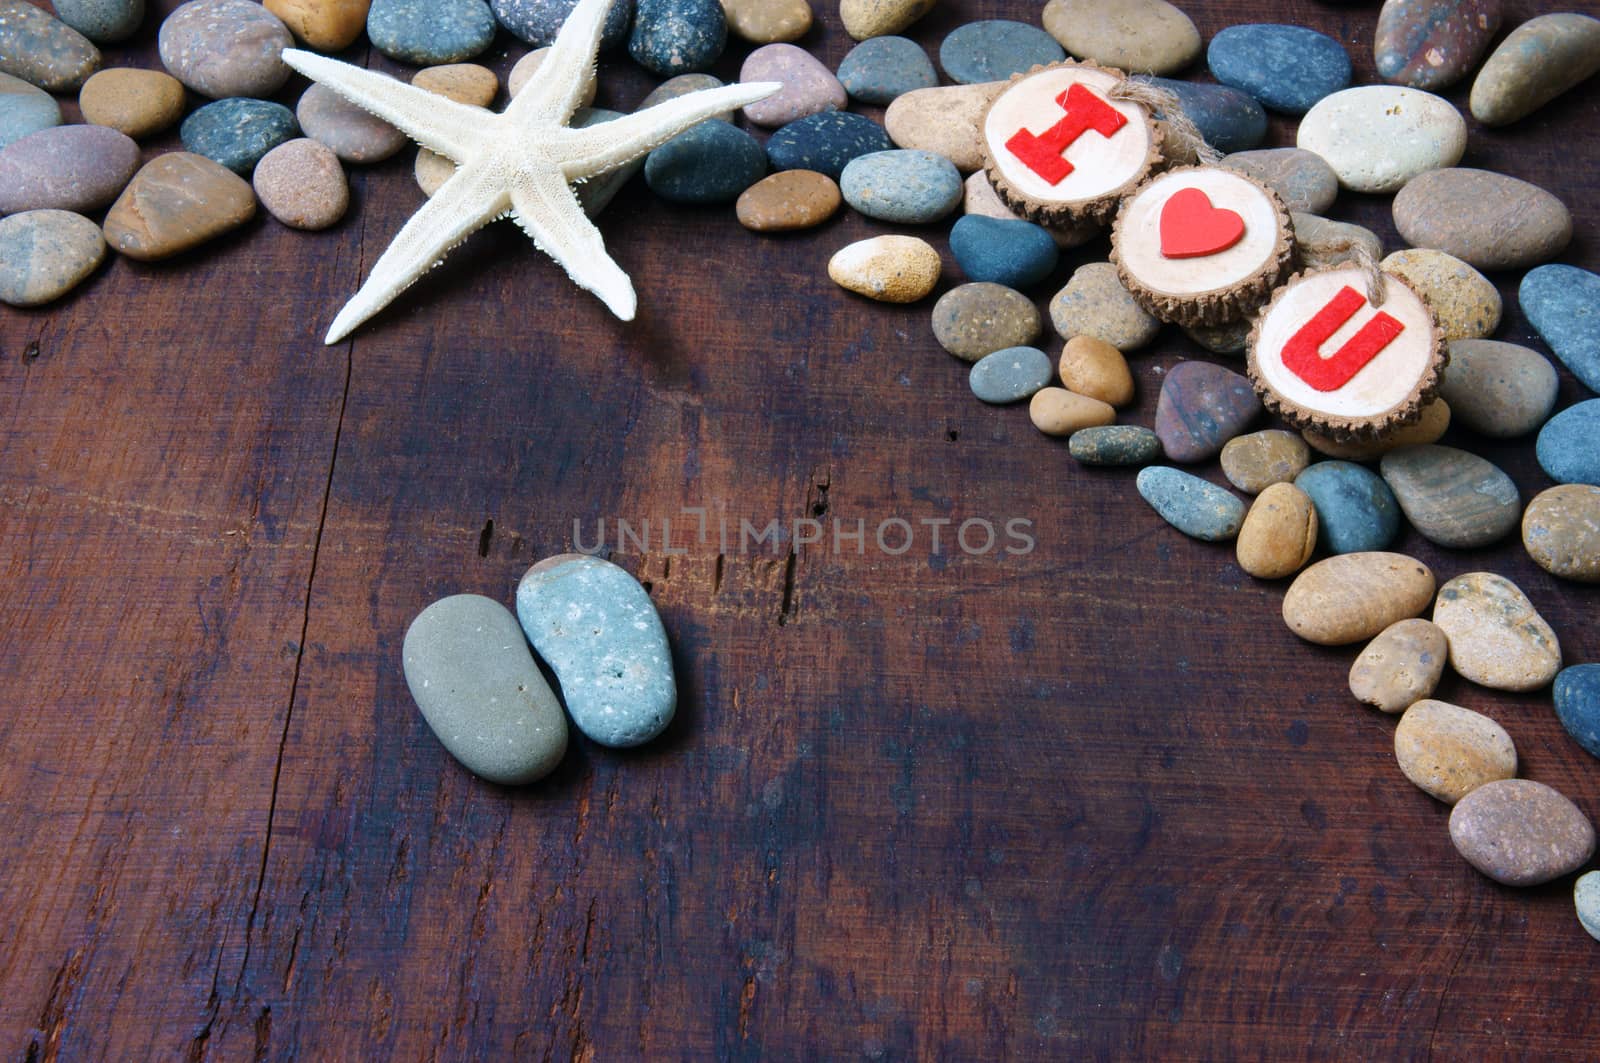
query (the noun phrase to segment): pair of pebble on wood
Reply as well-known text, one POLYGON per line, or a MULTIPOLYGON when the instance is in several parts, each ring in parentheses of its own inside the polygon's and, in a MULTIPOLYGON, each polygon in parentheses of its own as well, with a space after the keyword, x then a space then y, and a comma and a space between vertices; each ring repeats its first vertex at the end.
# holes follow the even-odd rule
POLYGON ((555 675, 574 725, 591 740, 609 747, 633 747, 652 740, 670 724, 676 709, 676 689, 671 654, 663 625, 644 587, 623 569, 601 558, 565 553, 537 563, 528 570, 517 588, 515 616, 496 600, 473 594, 453 595, 430 604, 410 623, 402 651, 405 678, 423 717, 448 752, 479 777, 504 785, 526 785, 551 773, 563 757, 569 740, 563 709, 529 651, 529 641, 555 675))

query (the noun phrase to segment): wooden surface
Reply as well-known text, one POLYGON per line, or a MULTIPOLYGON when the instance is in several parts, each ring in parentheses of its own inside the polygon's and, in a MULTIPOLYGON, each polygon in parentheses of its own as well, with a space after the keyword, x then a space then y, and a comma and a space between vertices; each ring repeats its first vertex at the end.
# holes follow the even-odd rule
MULTIPOLYGON (((890 309, 842 293, 824 278, 832 250, 885 228, 852 215, 789 239, 742 231, 730 210, 668 207, 636 182, 609 208, 601 228, 642 295, 639 321, 619 324, 507 225, 486 232, 347 344, 323 348, 326 324, 418 201, 407 155, 354 173, 355 209, 330 233, 293 234, 269 220, 166 266, 114 261, 61 306, 0 316, 0 799, 8 848, 0 867, 0 1055, 13 1060, 839 1058, 1593 1058, 1600 1031, 1593 986, 1599 947, 1574 920, 1570 880, 1523 892, 1497 887, 1454 855, 1443 808, 1401 777, 1391 755, 1392 722, 1353 703, 1344 681, 1353 654, 1299 643, 1278 619, 1282 588, 1243 577, 1229 548, 1185 540, 1138 500, 1130 472, 1084 470, 1018 410, 983 407, 929 332, 929 303, 890 309), (407 696, 398 653, 407 621, 435 597, 470 590, 508 601, 524 568, 615 519, 652 522, 652 546, 612 552, 651 587, 675 647, 682 707, 665 739, 629 754, 575 742, 558 773, 515 792, 479 783, 443 753, 407 696), (927 540, 899 558, 822 544, 724 551, 691 535, 684 506, 747 520, 1031 519, 1038 547, 1027 556, 968 557, 927 540)), ((1572 206, 1579 236, 1561 260, 1600 268, 1599 88, 1591 84, 1504 133, 1473 128, 1466 162, 1538 181, 1572 206)), ((1600 814, 1600 767, 1559 728, 1546 694, 1509 697, 1448 680, 1440 696, 1494 715, 1513 733, 1525 772, 1600 814)), ((1444 552, 1409 534, 1401 543, 1445 577, 1487 567, 1516 579, 1558 631, 1571 662, 1600 657, 1595 593, 1537 571, 1514 540, 1488 551, 1444 552)), ((1367 80, 1375 7, 1230 1, 1188 5, 1204 33, 1262 17, 1317 26, 1345 40, 1367 80)), ((911 34, 930 48, 965 17, 1037 17, 1033 5, 949 0, 911 34)), ((1133 359, 1148 424, 1163 368, 1200 352, 1174 329, 1133 359)), ((1451 433, 1510 472, 1527 498, 1547 485, 1527 440, 1501 445, 1451 433)), ((630 109, 651 81, 617 57, 603 64, 600 103, 630 109)), ((1386 197, 1344 196, 1334 212, 1394 239, 1386 197)), ((834 65, 849 45, 827 5, 807 44, 834 65)), ((1498 276, 1509 307, 1499 338, 1528 341, 1511 274, 1498 276)), ((1038 293, 1042 304, 1103 242, 1073 254, 1038 293)), ((153 30, 113 57, 153 64, 153 30)), ((524 49, 503 40, 488 59, 502 74, 524 49)), ((732 77, 748 47, 735 45, 717 69, 732 77)), ((1587 396, 1563 373, 1561 405, 1587 396)))

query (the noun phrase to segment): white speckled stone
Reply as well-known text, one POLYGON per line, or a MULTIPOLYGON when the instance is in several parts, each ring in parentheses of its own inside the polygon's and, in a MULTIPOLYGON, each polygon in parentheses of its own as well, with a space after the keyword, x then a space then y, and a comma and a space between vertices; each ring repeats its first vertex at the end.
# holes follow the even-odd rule
POLYGON ((676 707, 676 689, 670 649, 663 626, 647 592, 629 572, 603 559, 581 554, 563 554, 538 562, 523 576, 517 591, 517 616, 534 647, 556 675, 574 724, 589 738, 605 746, 624 747, 640 745, 658 736, 671 723, 676 707))
POLYGON ((1297 134, 1297 147, 1316 153, 1329 163, 1345 189, 1367 193, 1386 193, 1398 191, 1406 182, 1424 172, 1453 166, 1462 159, 1467 137, 1466 122, 1454 106, 1440 96, 1407 87, 1374 85, 1346 89, 1323 98, 1302 118, 1297 134))

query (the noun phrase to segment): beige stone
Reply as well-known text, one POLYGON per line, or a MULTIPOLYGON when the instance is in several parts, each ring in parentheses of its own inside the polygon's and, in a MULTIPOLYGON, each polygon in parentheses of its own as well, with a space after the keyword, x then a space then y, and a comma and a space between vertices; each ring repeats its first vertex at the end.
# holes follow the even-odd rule
POLYGON ((103 225, 108 245, 125 256, 145 261, 162 260, 215 238, 248 222, 255 214, 257 202, 249 182, 208 158, 185 152, 163 154, 142 167, 110 209, 103 225))
POLYGON ((1135 392, 1134 380, 1126 360, 1120 351, 1110 344, 1090 336, 1076 336, 1066 342, 1059 360, 1058 370, 1062 383, 1067 389, 1117 407, 1125 406, 1133 400, 1135 392))
POLYGON ((1519 587, 1501 575, 1475 571, 1453 578, 1440 589, 1432 620, 1447 634, 1451 666, 1463 677, 1482 686, 1509 691, 1539 690, 1551 682, 1562 665, 1562 651, 1555 633, 1519 587))
POLYGON ((340 51, 353 43, 364 31, 371 0, 262 0, 264 7, 278 17, 300 41, 315 50, 330 52, 340 51))
POLYGON ((930 151, 948 158, 963 173, 982 169, 983 158, 980 136, 980 120, 992 101, 1006 87, 1007 81, 915 89, 898 97, 888 106, 884 116, 885 129, 897 147, 930 151))
POLYGON ((1236 557, 1241 569, 1255 578, 1271 580, 1284 578, 1300 570, 1310 559, 1316 547, 1318 520, 1314 506, 1306 493, 1290 483, 1276 483, 1267 487, 1253 502, 1240 529, 1236 542, 1236 557))
POLYGON ((411 80, 411 84, 470 106, 489 107, 499 90, 499 79, 493 71, 481 65, 469 63, 458 63, 429 67, 416 71, 411 80))
POLYGON ((1107 403, 1057 387, 1046 387, 1035 393, 1030 402, 1029 415, 1034 425, 1043 433, 1054 436, 1069 436, 1080 429, 1112 424, 1115 420, 1115 410, 1107 403))
POLYGON ((1448 642, 1442 629, 1425 619, 1413 618, 1392 623, 1372 640, 1353 663, 1349 675, 1351 693, 1360 701, 1387 713, 1400 713, 1416 702, 1430 696, 1436 688, 1448 658, 1448 642))
POLYGON ((852 38, 862 40, 873 37, 897 34, 931 11, 935 0, 841 0, 840 7, 841 21, 852 38))
POLYGON ((1332 556, 1305 569, 1288 588, 1282 607, 1283 620, 1296 635, 1310 642, 1325 645, 1343 645, 1371 638, 1396 621, 1420 615, 1432 600, 1436 582, 1430 568, 1414 558, 1391 552, 1364 552, 1332 556))
POLYGON ((882 235, 853 243, 837 251, 829 261, 828 272, 831 279, 843 288, 879 301, 895 303, 910 303, 925 297, 931 292, 939 277, 941 264, 937 250, 920 238, 898 235, 882 235))
POLYGON ((169 128, 183 116, 185 105, 185 91, 181 82, 161 71, 123 67, 100 71, 89 78, 80 92, 79 105, 85 122, 115 129, 134 139, 144 138, 169 128))
POLYGON ((1502 299, 1497 289, 1484 275, 1465 262, 1442 251, 1426 249, 1407 249, 1392 253, 1381 261, 1382 268, 1403 278, 1427 301, 1437 316, 1445 340, 1480 339, 1491 335, 1499 325, 1502 313, 1502 299))
POLYGON ((813 22, 813 12, 807 0, 721 0, 730 32, 744 40, 756 44, 761 44, 796 41, 808 32, 813 22))
POLYGON ((1514 743, 1504 728, 1487 716, 1442 701, 1422 700, 1408 708, 1395 729, 1394 746, 1396 759, 1407 778, 1430 796, 1451 805, 1486 783, 1515 777, 1518 762, 1514 743))

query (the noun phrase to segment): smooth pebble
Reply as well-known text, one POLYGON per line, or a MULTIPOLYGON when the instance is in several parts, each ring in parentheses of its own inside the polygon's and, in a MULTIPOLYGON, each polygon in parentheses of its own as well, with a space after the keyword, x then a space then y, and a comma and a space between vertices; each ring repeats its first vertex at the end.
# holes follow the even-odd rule
POLYGON ((1503 727, 1488 716, 1445 702, 1425 698, 1406 709, 1394 732, 1394 753, 1403 774, 1421 790, 1447 805, 1455 804, 1472 791, 1490 782, 1515 778, 1518 760, 1513 740, 1503 727))
POLYGON ((1168 523, 1186 535, 1204 541, 1228 541, 1237 537, 1246 515, 1246 504, 1229 492, 1187 472, 1167 466, 1147 466, 1138 473, 1136 483, 1137 492, 1168 523))
POLYGON ((855 242, 842 248, 830 258, 828 268, 829 278, 845 289, 882 302, 907 303, 922 299, 932 291, 940 275, 941 261, 937 251, 923 239, 901 235, 883 235, 855 242))
POLYGON ((1371 639, 1393 623, 1420 615, 1434 598, 1435 580, 1430 568, 1413 557, 1389 552, 1365 552, 1340 555, 1319 561, 1301 572, 1290 586, 1283 601, 1282 615, 1290 630, 1307 641, 1323 645, 1342 645, 1371 639))
POLYGON ((1213 36, 1207 50, 1207 63, 1216 81, 1250 93, 1268 108, 1292 115, 1302 115, 1322 98, 1349 85, 1352 71, 1349 56, 1336 39, 1301 26, 1274 24, 1232 25, 1213 36))
POLYGON ((1256 579, 1270 580, 1288 577, 1303 567, 1310 559, 1316 547, 1318 532, 1318 516, 1308 496, 1292 484, 1280 482, 1270 485, 1255 498, 1246 515, 1236 540, 1236 558, 1241 569, 1256 579))
POLYGON ((1005 404, 1028 398, 1052 382, 1053 367, 1048 355, 1036 348, 1024 346, 1014 346, 992 352, 974 363, 969 374, 969 386, 977 398, 990 404, 1005 404))
POLYGON ((1276 192, 1288 211, 1318 213, 1332 206, 1339 189, 1339 179, 1330 165, 1320 155, 1302 148, 1268 148, 1234 153, 1223 158, 1220 165, 1253 178, 1276 192))
POLYGON ((1393 492, 1380 476, 1363 466, 1345 460, 1320 461, 1308 467, 1295 478, 1295 483, 1313 499, 1321 522, 1320 546, 1330 554, 1363 553, 1385 549, 1400 534, 1401 510, 1393 492))
POLYGON ((367 34, 373 46, 388 57, 417 65, 426 66, 460 62, 474 58, 486 50, 493 41, 497 25, 493 13, 483 0, 372 0, 367 22, 367 34))
POLYGON ((14 307, 33 307, 52 302, 72 290, 96 269, 104 257, 106 248, 99 226, 87 218, 72 212, 46 209, 22 212, 0 219, 0 301, 14 307))
POLYGON ((1523 314, 1560 361, 1592 392, 1600 392, 1600 275, 1566 265, 1546 265, 1530 271, 1520 282, 1518 297, 1523 314))
POLYGON ((1431 696, 1437 687, 1448 659, 1448 642, 1444 632, 1430 621, 1417 617, 1390 624, 1364 648, 1349 671, 1349 686, 1356 699, 1390 715, 1402 712, 1415 703, 1431 696))
POLYGON ((897 97, 888 107, 884 116, 885 129, 896 147, 931 151, 946 157, 964 173, 980 170, 984 165, 979 124, 989 105, 1005 86, 1005 81, 968 85, 941 86, 914 90, 897 97))
POLYGON ((1070 436, 1084 429, 1109 425, 1115 420, 1115 412, 1109 405, 1087 396, 1080 395, 1059 387, 1044 387, 1031 397, 1029 409, 1030 420, 1040 432, 1053 436, 1070 436))
POLYGON ((1380 470, 1410 524, 1429 541, 1450 548, 1476 548, 1495 543, 1515 529, 1520 516, 1520 497, 1511 477, 1488 460, 1457 448, 1431 444, 1401 448, 1388 453, 1380 460, 1380 470))
POLYGON ((1456 423, 1478 434, 1497 439, 1517 438, 1534 432, 1548 420, 1557 398, 1560 377, 1546 355, 1521 345, 1485 339, 1463 339, 1449 343, 1449 359, 1440 384, 1439 395, 1449 403, 1456 423))
POLYGON ((840 0, 839 8, 840 18, 848 34, 859 41, 875 37, 898 34, 933 9, 936 0, 840 0))
POLYGON ((1172 460, 1185 463, 1206 461, 1218 455, 1226 443, 1237 436, 1262 412, 1261 402, 1247 377, 1210 362, 1191 359, 1175 365, 1167 373, 1160 392, 1153 425, 1166 454, 1172 460))
POLYGON ((145 16, 145 0, 53 0, 53 6, 57 17, 91 41, 100 44, 114 43, 127 39, 138 29, 145 16))
MULTIPOLYGON (((511 33, 531 45, 540 48, 552 44, 566 20, 577 5, 578 0, 490 0, 494 17, 511 33)), ((634 0, 612 0, 602 29, 601 48, 607 50, 618 47, 626 42, 634 14, 634 0)))
POLYGON ((1009 347, 1030 345, 1041 334, 1040 316, 1032 301, 1017 291, 994 283, 976 282, 956 286, 939 298, 932 311, 932 328, 935 338, 946 351, 965 361, 973 362, 994 351, 1009 347))
POLYGON ((1546 571, 1561 578, 1586 583, 1600 583, 1600 487, 1583 484, 1563 484, 1548 489, 1535 496, 1524 512, 1521 528, 1523 544, 1533 561, 1546 571))
POLYGON ((1064 340, 1084 334, 1105 341, 1124 353, 1141 348, 1154 340, 1160 329, 1161 322, 1140 307, 1118 278, 1116 267, 1108 262, 1091 262, 1076 269, 1068 282, 1051 300, 1049 311, 1054 328, 1064 340))
POLYGON ((1073 434, 1069 441, 1069 451, 1072 457, 1083 464, 1097 466, 1137 466, 1147 464, 1161 457, 1159 439, 1151 429, 1135 425, 1108 425, 1083 429, 1073 434))
POLYGON ((1469 107, 1474 117, 1487 126, 1508 125, 1530 114, 1600 71, 1600 20, 1570 11, 1537 16, 1514 29, 1497 47, 1484 64, 1471 88, 1469 107))
POLYGON ((214 101, 199 108, 185 119, 180 128, 180 137, 186 151, 211 159, 242 175, 249 175, 261 158, 273 148, 297 136, 299 129, 294 113, 283 105, 264 100, 237 98, 214 101))
POLYGON ((282 21, 295 37, 311 49, 328 53, 341 51, 355 42, 365 29, 370 9, 370 0, 263 0, 263 6, 282 21))
POLYGON ((135 141, 114 129, 91 125, 71 125, 48 128, 25 136, 0 149, 0 215, 47 208, 85 213, 107 206, 123 190, 139 164, 139 150, 135 141))
POLYGON ((1267 116, 1259 101, 1247 93, 1224 85, 1188 82, 1158 77, 1139 77, 1134 80, 1144 81, 1177 97, 1181 109, 1192 120, 1204 139, 1220 153, 1237 153, 1258 147, 1266 137, 1268 126, 1267 116))
POLYGON ((1579 745, 1593 756, 1600 757, 1600 664, 1588 663, 1565 668, 1555 678, 1552 689, 1555 711, 1562 725, 1579 745))
POLYGON ((658 76, 667 77, 709 69, 723 53, 727 37, 726 17, 718 0, 637 0, 633 24, 628 41, 628 52, 637 63, 658 76))
POLYGON ((780 232, 807 229, 818 225, 832 217, 843 203, 838 184, 826 175, 807 170, 787 170, 766 176, 741 193, 736 203, 736 219, 747 229, 760 232, 780 232))
POLYGON ((1539 464, 1551 478, 1561 483, 1600 486, 1600 399, 1590 399, 1568 408, 1550 419, 1540 431, 1536 444, 1536 454, 1539 464))
POLYGON ((95 73, 84 85, 79 97, 80 110, 86 122, 112 128, 134 139, 141 139, 168 129, 183 116, 186 100, 183 84, 165 72, 130 68, 113 68, 95 73))
POLYGON ((308 138, 298 138, 279 145, 266 153, 256 165, 252 178, 253 187, 262 205, 274 218, 291 228, 310 231, 328 228, 343 218, 349 204, 348 182, 338 157, 326 145, 308 138))
POLYGON ((766 156, 759 142, 747 132, 725 122, 705 121, 679 134, 649 153, 644 168, 646 184, 659 196, 671 202, 689 204, 711 204, 731 202, 765 175, 766 156))
POLYGON ((161 23, 157 43, 162 63, 170 73, 194 92, 218 99, 241 97, 263 98, 273 94, 286 83, 291 71, 281 58, 282 51, 295 45, 287 26, 260 4, 246 0, 193 0, 180 6, 161 23))
POLYGON ((255 214, 257 203, 252 187, 243 178, 210 159, 187 152, 174 152, 158 156, 138 171, 106 216, 104 230, 107 244, 119 253, 144 262, 167 258, 212 240, 247 223, 255 214))
POLYGON ((1226 443, 1219 454, 1223 474, 1234 487, 1249 494, 1258 494, 1275 483, 1292 483, 1310 462, 1310 447, 1297 435, 1280 429, 1268 429, 1234 437, 1226 443))
POLYGON ((816 171, 837 180, 851 160, 870 153, 889 150, 895 147, 882 126, 863 115, 840 111, 810 115, 787 124, 773 133, 765 146, 772 170, 807 169, 816 171))
POLYGON ((952 254, 967 277, 975 281, 989 281, 1020 289, 1032 288, 1048 277, 1058 263, 1059 251, 1050 231, 1033 223, 1017 219, 999 219, 969 214, 957 220, 950 233, 950 246, 952 254))
POLYGON ((1449 831, 1453 845, 1467 862, 1494 881, 1514 887, 1535 886, 1569 874, 1587 864, 1595 849, 1595 832, 1588 818, 1569 799, 1547 785, 1530 780, 1509 779, 1486 783, 1459 800, 1449 818, 1449 831))
MULTIPOLYGON (((23 0, 0 0, 0 73, 8 74, 48 92, 62 93, 76 91, 100 66, 102 57, 98 49, 84 36, 41 8, 23 0)), ((6 100, 9 107, 15 100, 6 100)))
POLYGON ((1408 182, 1395 196, 1392 206, 1394 223, 1401 236, 1413 246, 1445 251, 1479 269, 1520 269, 1552 259, 1566 248, 1572 236, 1572 217, 1566 206, 1554 195, 1526 181, 1485 170, 1455 167, 1426 172, 1408 182))
POLYGON ((843 168, 839 183, 844 200, 859 213, 878 220, 898 224, 923 224, 940 220, 958 207, 962 197, 962 178, 949 159, 931 152, 901 149, 858 155, 843 168))
POLYGON ((1165 0, 1051 0, 1043 6, 1042 25, 1071 56, 1132 73, 1168 74, 1178 72, 1196 61, 1203 45, 1197 27, 1185 13, 1165 0))
POLYGON ((907 38, 895 36, 883 36, 862 41, 847 54, 838 67, 837 76, 850 97, 866 104, 885 106, 908 92, 938 85, 938 76, 931 60, 919 44, 907 38))
POLYGON ((50 94, 26 81, 6 73, 0 73, 0 149, 29 134, 60 125, 62 118, 59 106, 50 94))
POLYGON ((1449 101, 1420 89, 1371 85, 1343 90, 1321 99, 1301 120, 1297 134, 1297 146, 1321 156, 1337 176, 1341 187, 1361 193, 1391 193, 1421 173, 1457 164, 1464 153, 1467 140, 1466 121, 1449 101))
POLYGON ((1502 22, 1502 0, 1385 0, 1378 17, 1373 54, 1379 76, 1392 83, 1433 91, 1448 87, 1467 75, 1483 55, 1502 22))
POLYGON ((1380 268, 1407 281, 1433 310, 1445 340, 1481 339, 1492 334, 1501 323, 1502 299, 1495 285, 1470 265, 1443 251, 1418 248, 1393 252, 1381 261, 1380 268))
POLYGON ((305 136, 323 143, 344 161, 361 164, 379 162, 395 154, 410 141, 400 130, 346 99, 324 84, 312 84, 301 96, 296 108, 295 115, 305 136))
POLYGON ((1562 654, 1557 636, 1520 588, 1507 578, 1494 573, 1472 572, 1455 577, 1440 588, 1432 619, 1444 631, 1449 642, 1450 662, 1455 671, 1470 681, 1493 689, 1520 692, 1541 689, 1550 683, 1561 668, 1562 654))
POLYGON ((1058 362, 1058 373, 1063 384, 1067 389, 1102 401, 1114 407, 1124 406, 1134 401, 1135 384, 1125 357, 1114 346, 1089 336, 1077 336, 1066 341, 1058 362))
POLYGON ((809 0, 721 0, 729 30, 736 36, 747 42, 764 44, 795 41, 803 37, 811 28, 814 18, 809 0))
POLYGON ((777 82, 784 86, 778 93, 743 107, 744 116, 755 125, 771 128, 778 127, 810 114, 843 109, 847 103, 845 88, 831 71, 805 49, 786 43, 772 43, 755 49, 745 59, 740 71, 740 82, 777 82))
POLYGON ((1060 62, 1067 56, 1052 35, 1028 23, 999 19, 966 22, 948 34, 939 47, 939 63, 951 80, 959 84, 973 84, 1004 80, 1035 66, 1060 62))

